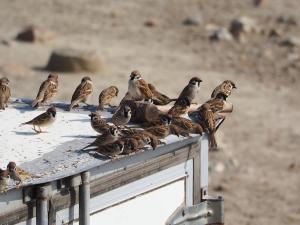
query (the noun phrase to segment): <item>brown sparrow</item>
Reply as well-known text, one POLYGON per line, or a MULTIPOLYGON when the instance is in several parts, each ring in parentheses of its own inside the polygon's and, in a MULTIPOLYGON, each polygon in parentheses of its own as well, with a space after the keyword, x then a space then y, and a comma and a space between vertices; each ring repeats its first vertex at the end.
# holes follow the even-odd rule
POLYGON ((128 92, 132 99, 138 101, 144 100, 148 100, 153 98, 153 94, 148 86, 148 85, 145 80, 143 80, 139 71, 135 70, 131 73, 128 83, 128 92))
POLYGON ((93 89, 93 84, 90 77, 83 77, 80 84, 79 85, 76 89, 72 96, 71 103, 68 109, 68 111, 71 111, 73 107, 78 105, 80 103, 86 103, 87 100, 90 94, 92 93, 93 89))
POLYGON ((124 148, 122 153, 125 154, 130 154, 136 152, 140 149, 141 149, 140 144, 139 146, 139 141, 137 139, 133 138, 123 138, 119 139, 124 143, 124 148))
POLYGON ((210 107, 210 106, 207 102, 200 107, 200 108, 198 112, 199 114, 200 119, 200 123, 207 133, 208 135, 210 147, 212 149, 217 149, 217 143, 215 137, 216 128, 216 124, 214 114, 210 107))
POLYGON ((170 117, 166 115, 162 115, 161 117, 162 125, 160 125, 152 127, 145 129, 145 131, 150 133, 151 134, 155 136, 159 139, 163 139, 167 137, 169 135, 174 134, 178 136, 179 138, 180 133, 180 129, 176 126, 171 124, 171 119, 170 117))
POLYGON ((92 113, 88 115, 91 117, 91 125, 93 129, 97 132, 101 134, 107 131, 110 127, 110 125, 105 121, 107 120, 102 119, 99 113, 97 112, 92 112, 92 113))
POLYGON ((82 150, 92 147, 96 147, 104 145, 113 143, 114 142, 119 139, 119 134, 120 134, 117 128, 112 126, 109 129, 101 135, 97 137, 95 141, 83 148, 82 150))
POLYGON ((99 154, 106 156, 110 158, 114 159, 123 152, 124 148, 124 143, 121 141, 119 140, 115 141, 115 142, 100 146, 98 146, 98 148, 93 151, 95 151, 99 154))
POLYGON ((174 104, 174 106, 172 106, 172 108, 168 110, 167 114, 173 117, 178 117, 183 115, 187 113, 189 109, 190 105, 190 101, 188 100, 189 99, 184 97, 177 101, 177 104, 174 104))
POLYGON ((108 106, 112 106, 110 104, 113 98, 118 96, 119 91, 117 87, 115 86, 110 86, 102 91, 99 96, 99 103, 98 110, 104 110, 104 107, 108 105, 108 106))
POLYGON ((153 95, 153 103, 156 105, 165 105, 170 104, 168 103, 178 100, 176 99, 171 99, 167 96, 163 94, 156 90, 155 86, 149 83, 148 86, 151 91, 153 95))
POLYGON ((124 129, 120 132, 122 132, 122 136, 126 138, 132 138, 137 140, 139 145, 139 148, 143 148, 146 145, 152 145, 150 146, 154 149, 153 150, 160 144, 164 144, 160 141, 159 141, 157 137, 150 133, 144 130, 130 129, 124 130, 124 129))
POLYGON ((8 103, 9 99, 11 96, 11 94, 9 86, 8 87, 9 82, 8 78, 4 77, 0 79, 0 110, 5 110, 6 107, 8 107, 8 103))
POLYGON ((40 87, 36 98, 32 103, 32 107, 36 108, 40 106, 42 104, 44 104, 53 97, 57 94, 58 88, 58 75, 56 74, 50 74, 47 79, 43 82, 42 83, 40 87))
POLYGON ((198 134, 202 135, 203 131, 203 129, 200 124, 192 122, 191 120, 181 117, 172 117, 171 123, 177 126, 183 130, 193 134, 198 134))
POLYGON ((211 98, 217 98, 215 97, 219 96, 223 98, 223 100, 225 100, 231 95, 232 89, 236 89, 237 88, 234 82, 230 80, 226 80, 224 81, 214 89, 211 95, 211 98))
POLYGON ((174 105, 176 105, 180 104, 180 101, 184 98, 186 98, 191 105, 192 103, 192 102, 196 96, 197 92, 198 93, 200 87, 200 83, 203 81, 201 79, 197 77, 192 77, 194 78, 191 78, 187 86, 183 89, 178 98, 174 105))
POLYGON ((40 133, 42 132, 41 127, 45 127, 50 125, 55 121, 56 115, 56 109, 53 105, 52 107, 48 108, 46 112, 41 114, 33 119, 27 122, 20 124, 23 125, 33 125, 33 129, 36 133, 40 133), (39 129, 39 130, 36 129, 36 125, 39 129))
POLYGON ((0 169, 0 193, 5 192, 6 192, 8 184, 8 181, 9 175, 7 170, 4 170, 0 169))
POLYGON ((123 126, 127 124, 130 121, 131 117, 131 108, 127 105, 121 105, 119 108, 112 117, 112 123, 117 126, 123 126))
POLYGON ((10 179, 11 179, 19 183, 19 184, 22 183, 22 179, 18 171, 17 170, 16 163, 14 162, 9 162, 8 166, 7 164, 7 169, 10 179))

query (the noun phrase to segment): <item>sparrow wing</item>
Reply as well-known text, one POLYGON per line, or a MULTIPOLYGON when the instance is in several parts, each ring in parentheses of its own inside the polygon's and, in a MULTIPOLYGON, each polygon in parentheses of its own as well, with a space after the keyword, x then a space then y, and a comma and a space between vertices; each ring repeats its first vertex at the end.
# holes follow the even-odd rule
POLYGON ((31 120, 25 123, 22 123, 24 124, 22 125, 27 124, 41 125, 48 122, 51 117, 50 116, 50 115, 45 112, 46 113, 43 113, 31 120))
POLYGON ((138 83, 138 88, 139 88, 141 92, 144 96, 147 99, 151 99, 153 98, 153 94, 149 87, 148 88, 148 84, 143 79, 139 79, 137 85, 138 83))
POLYGON ((50 82, 47 80, 43 82, 40 87, 36 98, 32 103, 32 107, 36 107, 39 105, 37 104, 43 101, 46 90, 49 88, 50 82))
POLYGON ((222 99, 217 98, 213 98, 209 100, 205 103, 208 103, 209 104, 211 109, 214 113, 223 110, 224 102, 222 99))

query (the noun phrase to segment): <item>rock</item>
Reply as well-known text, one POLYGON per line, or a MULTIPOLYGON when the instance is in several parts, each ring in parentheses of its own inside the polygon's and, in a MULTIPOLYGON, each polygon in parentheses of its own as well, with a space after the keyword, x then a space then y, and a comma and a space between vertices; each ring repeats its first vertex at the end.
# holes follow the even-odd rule
POLYGON ((269 33, 269 37, 274 38, 282 37, 283 36, 283 32, 282 32, 275 28, 271 29, 269 33))
POLYGON ((231 34, 226 28, 222 27, 223 28, 220 28, 212 33, 209 38, 210 38, 211 41, 222 41, 220 40, 230 41, 232 40, 232 36, 231 34))
POLYGON ((103 63, 96 51, 83 50, 75 49, 57 49, 59 50, 54 50, 51 55, 47 65, 46 68, 47 69, 51 71, 72 72, 80 72, 84 71, 89 72, 97 72, 103 70, 103 63))
POLYGON ((278 17, 277 20, 278 23, 284 23, 282 24, 292 25, 296 26, 297 25, 297 21, 295 17, 288 15, 282 15, 278 17))
POLYGON ((287 36, 289 37, 286 37, 282 40, 280 44, 283 46, 292 47, 300 46, 300 39, 297 37, 291 36, 287 36))
POLYGON ((240 39, 243 33, 248 33, 257 32, 259 29, 255 21, 255 20, 252 19, 247 17, 240 17, 242 18, 232 20, 229 30, 233 37, 237 39, 240 39))
POLYGON ((16 40, 28 42, 46 42, 51 40, 55 38, 55 34, 51 31, 48 30, 44 28, 33 26, 29 26, 22 31, 16 36, 16 40))
POLYGON ((193 26, 197 26, 201 24, 202 24, 203 20, 201 16, 199 15, 193 15, 195 16, 190 16, 184 19, 183 21, 183 25, 193 26))
POLYGON ((31 69, 26 67, 20 64, 12 63, 10 64, 6 64, 1 66, 0 68, 0 72, 3 74, 7 75, 11 75, 26 76, 34 74, 34 73, 31 69))
POLYGON ((150 27, 154 27, 158 25, 158 22, 154 19, 149 19, 151 20, 147 20, 144 24, 145 26, 150 27))
POLYGON ((254 6, 259 7, 266 4, 267 2, 267 0, 253 0, 253 2, 254 6))

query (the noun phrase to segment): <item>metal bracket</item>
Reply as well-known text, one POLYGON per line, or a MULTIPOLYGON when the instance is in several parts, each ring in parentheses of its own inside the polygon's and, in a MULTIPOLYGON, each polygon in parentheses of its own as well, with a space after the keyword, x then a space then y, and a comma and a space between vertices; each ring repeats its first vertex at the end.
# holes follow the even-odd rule
POLYGON ((177 209, 173 214, 168 220, 165 225, 196 225, 219 224, 224 224, 224 202, 222 197, 218 197, 213 199, 212 198, 193 206, 187 207, 183 206, 177 209))

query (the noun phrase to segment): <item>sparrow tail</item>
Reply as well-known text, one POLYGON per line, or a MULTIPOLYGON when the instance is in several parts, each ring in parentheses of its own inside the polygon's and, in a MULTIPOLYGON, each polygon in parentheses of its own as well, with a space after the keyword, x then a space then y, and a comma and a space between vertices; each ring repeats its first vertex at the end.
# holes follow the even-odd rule
POLYGON ((215 137, 215 133, 213 133, 215 132, 211 133, 208 135, 209 141, 210 150, 211 149, 217 149, 217 143, 215 137))
POLYGON ((34 100, 31 105, 33 108, 38 108, 39 106, 39 102, 36 100, 34 100))

